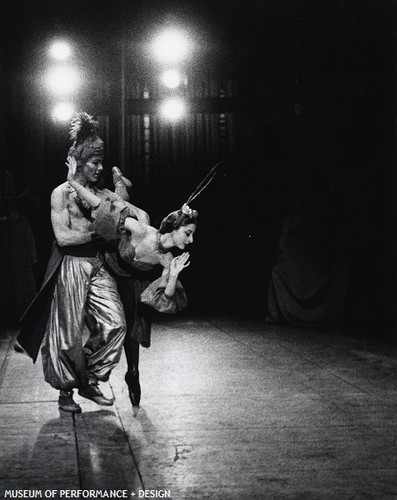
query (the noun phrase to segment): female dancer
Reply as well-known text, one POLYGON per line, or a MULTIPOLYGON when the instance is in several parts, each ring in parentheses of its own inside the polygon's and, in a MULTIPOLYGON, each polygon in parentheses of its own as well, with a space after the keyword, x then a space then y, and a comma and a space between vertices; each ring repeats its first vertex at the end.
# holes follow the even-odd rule
MULTIPOLYGON (((165 312, 175 312, 187 303, 182 286, 176 286, 175 300, 170 300, 168 295, 172 293, 177 274, 188 265, 188 254, 182 254, 179 258, 173 259, 169 251, 173 246, 184 250, 187 244, 192 243, 197 221, 197 212, 187 207, 212 181, 223 161, 214 166, 209 173, 190 196, 182 209, 168 215, 163 221, 158 231, 143 223, 148 222, 140 217, 141 225, 136 219, 137 206, 132 213, 127 204, 119 204, 109 201, 102 201, 92 196, 91 192, 84 191, 74 181, 75 168, 73 159, 68 158, 69 176, 70 183, 82 197, 88 196, 91 206, 96 207, 94 224, 96 232, 107 240, 118 240, 118 252, 105 252, 105 259, 117 279, 118 288, 123 303, 127 324, 127 334, 125 338, 124 347, 127 360, 128 370, 125 376, 131 402, 134 407, 139 406, 141 395, 141 389, 139 379, 139 346, 150 347, 151 318, 142 302, 165 312), (148 286, 150 273, 146 272, 157 264, 163 265, 163 277, 148 286), (162 288, 157 286, 162 281, 162 288)), ((125 200, 130 199, 126 188, 131 187, 131 183, 123 177, 118 169, 113 167, 113 178, 117 193, 125 200)))
POLYGON ((179 273, 190 264, 188 251, 174 258, 170 250, 175 247, 182 250, 193 241, 193 235, 196 229, 198 213, 185 205, 179 210, 170 213, 162 222, 158 230, 151 226, 138 221, 128 203, 118 200, 104 200, 75 180, 76 164, 74 157, 68 157, 66 164, 69 170, 68 175, 68 182, 72 190, 76 192, 77 196, 92 207, 91 215, 94 220, 94 232, 108 241, 118 240, 118 249, 122 260, 138 271, 149 271, 158 265, 163 267, 162 277, 149 285, 141 295, 141 302, 151 306, 161 312, 174 313, 184 308, 187 303, 186 296, 178 279, 179 273))

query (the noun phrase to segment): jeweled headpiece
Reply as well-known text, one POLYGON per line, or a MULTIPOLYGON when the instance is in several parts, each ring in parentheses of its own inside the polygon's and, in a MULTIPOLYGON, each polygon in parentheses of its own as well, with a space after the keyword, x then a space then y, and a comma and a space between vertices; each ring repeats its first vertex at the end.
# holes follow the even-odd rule
POLYGON ((181 212, 185 215, 189 217, 194 218, 198 216, 198 214, 197 210, 192 209, 186 204, 184 204, 181 209, 181 212))

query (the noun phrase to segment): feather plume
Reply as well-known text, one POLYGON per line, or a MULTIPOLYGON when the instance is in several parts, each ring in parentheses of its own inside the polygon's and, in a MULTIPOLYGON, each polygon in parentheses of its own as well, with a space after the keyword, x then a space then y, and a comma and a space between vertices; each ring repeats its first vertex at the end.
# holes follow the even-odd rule
POLYGON ((71 126, 69 132, 70 137, 74 144, 77 145, 83 142, 87 139, 93 139, 97 137, 98 133, 98 128, 99 124, 93 117, 85 112, 81 112, 76 114, 71 123, 71 126))

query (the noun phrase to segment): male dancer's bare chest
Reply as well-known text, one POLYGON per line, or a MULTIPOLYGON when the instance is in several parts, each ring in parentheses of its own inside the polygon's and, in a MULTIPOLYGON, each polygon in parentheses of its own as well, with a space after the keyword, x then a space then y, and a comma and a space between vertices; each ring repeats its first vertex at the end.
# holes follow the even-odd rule
MULTIPOLYGON (((75 193, 71 193, 68 200, 67 206, 69 217, 69 227, 72 229, 83 232, 89 231, 93 231, 93 226, 92 207, 78 197, 75 193)), ((105 190, 100 190, 94 189, 93 193, 103 200, 117 198, 111 191, 105 190)))
POLYGON ((68 198, 67 203, 67 207, 68 215, 69 223, 68 221, 69 228, 77 231, 82 232, 92 231, 93 229, 91 213, 91 207, 84 205, 78 197, 71 194, 68 198))

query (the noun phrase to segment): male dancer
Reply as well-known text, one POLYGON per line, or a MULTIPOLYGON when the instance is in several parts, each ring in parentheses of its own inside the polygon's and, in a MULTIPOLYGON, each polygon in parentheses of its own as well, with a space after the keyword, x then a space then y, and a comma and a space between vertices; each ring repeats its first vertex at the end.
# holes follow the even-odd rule
MULTIPOLYGON (((44 336, 44 342, 41 350, 45 380, 60 392, 58 407, 63 411, 79 413, 82 409, 73 399, 73 389, 77 388, 80 395, 102 405, 112 405, 114 400, 104 397, 98 386, 98 382, 108 380, 111 371, 120 359, 126 330, 126 324, 123 309, 114 279, 107 270, 103 262, 104 249, 94 232, 89 208, 66 182, 54 189, 51 198, 51 219, 56 241, 42 289, 22 320, 23 325, 17 340, 35 361, 44 336), (85 324, 89 330, 88 338, 84 344, 83 334, 85 324)), ((77 163, 77 181, 105 199, 113 199, 118 196, 105 189, 100 189, 96 186, 102 174, 103 142, 97 135, 98 123, 85 113, 80 113, 72 123, 70 135, 74 143, 68 153, 75 158, 77 163)), ((133 206, 138 219, 146 220, 147 214, 133 206)))

